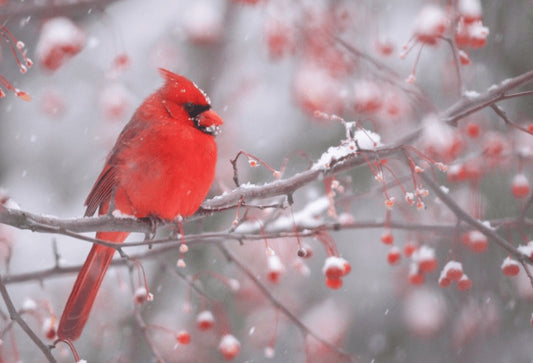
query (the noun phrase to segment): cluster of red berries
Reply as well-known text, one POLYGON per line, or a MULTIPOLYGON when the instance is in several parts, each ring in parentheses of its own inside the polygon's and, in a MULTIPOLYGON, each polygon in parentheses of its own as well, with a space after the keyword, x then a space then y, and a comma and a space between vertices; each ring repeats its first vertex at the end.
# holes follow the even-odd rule
POLYGON ((322 271, 326 278, 326 286, 332 289, 338 289, 342 287, 343 282, 342 278, 351 272, 351 264, 343 258, 336 256, 329 256, 325 261, 322 271))

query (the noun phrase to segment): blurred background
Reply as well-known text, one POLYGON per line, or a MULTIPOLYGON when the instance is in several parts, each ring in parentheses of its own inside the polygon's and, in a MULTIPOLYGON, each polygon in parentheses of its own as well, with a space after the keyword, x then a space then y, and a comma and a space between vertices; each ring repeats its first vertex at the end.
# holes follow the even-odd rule
MULTIPOLYGON (((27 1, 0 0, 0 21, 3 26, 0 53, 0 76, 32 97, 28 103, 0 84, 7 95, 0 100, 0 191, 28 212, 67 218, 82 217, 84 200, 117 136, 138 105, 163 82, 156 68, 163 67, 192 79, 210 96, 213 107, 225 121, 222 135, 218 136, 219 160, 211 197, 233 189, 231 160, 241 149, 280 169, 285 158, 289 159, 283 178, 304 170, 330 146, 338 145, 346 137, 342 122, 315 115, 316 110, 339 116, 380 134, 382 143, 391 143, 422 125, 428 113, 439 114, 461 97, 451 46, 437 34, 428 40, 422 36, 442 21, 442 36, 451 36, 461 17, 456 1, 284 0, 27 1), (24 61, 5 29, 21 42, 34 65, 22 74, 15 60, 24 61), (403 47, 410 39, 414 49, 407 53, 403 47), (429 6, 440 11, 422 13, 429 6), (405 82, 413 73, 415 83, 405 82)), ((303 262, 297 258, 295 237, 268 241, 286 266, 283 280, 278 284, 268 283, 264 241, 226 242, 226 246, 270 288, 273 295, 316 334, 367 362, 531 362, 533 333, 530 321, 533 290, 524 272, 512 278, 503 275, 500 266, 507 253, 495 246, 480 254, 467 250, 454 232, 393 230, 395 243, 400 249, 409 241, 436 249, 439 268, 426 276, 426 283, 417 286, 408 283, 409 258, 404 257, 397 267, 387 264, 388 247, 379 241, 384 228, 361 228, 331 232, 339 253, 353 268, 338 291, 326 287, 322 268, 327 253, 316 238, 306 240, 315 254, 303 262), (438 287, 439 272, 451 255, 461 261, 473 284, 469 291, 438 287)), ((187 256, 186 276, 194 277, 210 300, 194 294, 185 281, 159 267, 174 266, 179 252, 142 261, 154 299, 141 312, 147 324, 191 331, 192 344, 176 346, 173 335, 155 327, 146 334, 165 358, 172 362, 222 362, 217 346, 221 335, 230 331, 242 344, 238 362, 336 362, 343 358, 307 337, 263 296, 253 284, 211 244, 195 244, 187 256), (204 333, 195 328, 195 314, 208 308, 218 317, 215 330, 204 333), (239 280, 240 290, 232 293, 214 274, 239 280)), ((446 139, 441 150, 429 136, 416 145, 440 162, 465 165, 466 160, 481 170, 478 179, 454 183, 439 175, 458 201, 477 218, 495 219, 516 218, 523 203, 510 192, 514 174, 523 174, 531 181, 531 136, 508 127, 493 112, 481 111, 460 122, 459 128, 441 133, 440 137, 458 138, 459 148, 451 150, 446 139), (501 144, 507 156, 493 163, 480 159, 487 145, 501 144)), ((529 0, 511 1, 462 1, 471 7, 481 5, 482 17, 472 19, 481 34, 477 43, 464 44, 461 69, 464 88, 481 93, 492 85, 532 69, 533 3, 529 0)), ((75 344, 82 358, 90 362, 147 362, 155 360, 132 316, 133 294, 127 267, 110 269, 82 338, 75 344)), ((18 274, 53 267, 55 242, 62 266, 81 265, 91 244, 63 236, 32 233, 0 225, 0 240, 5 244, 3 273, 18 274)), ((74 273, 7 285, 17 307, 36 301, 42 314, 24 315, 31 327, 44 337, 45 317, 60 315, 75 277, 74 273)), ((337 204, 337 211, 356 221, 383 221, 387 212, 379 183, 375 182, 369 168, 363 167, 338 176, 348 197, 337 204)), ((44 357, 17 326, 1 338, 16 343, 0 347, 4 361, 42 361, 44 357)), ((391 217, 400 221, 454 224, 457 220, 430 196, 424 212, 393 208, 391 217)), ((524 126, 531 122, 530 95, 500 103, 513 121, 524 126)), ((324 196, 324 183, 318 180, 294 194, 295 212, 324 196)), ((250 168, 243 158, 239 164, 240 181, 261 184, 274 180, 265 167, 250 168)), ((208 218, 202 226, 205 230, 226 230, 231 224, 235 210, 208 218)), ((520 244, 533 238, 530 225, 523 230, 509 230, 505 236, 520 244)), ((59 361, 73 361, 64 345, 53 351, 59 361)), ((400 177, 410 174, 406 162, 391 165, 400 177)), ((255 218, 272 217, 268 212, 254 211, 255 218)), ((391 193, 402 201, 401 191, 393 187, 391 193)), ((321 219, 333 218, 323 209, 321 219)), ((142 240, 142 235, 131 235, 130 240, 142 240)))

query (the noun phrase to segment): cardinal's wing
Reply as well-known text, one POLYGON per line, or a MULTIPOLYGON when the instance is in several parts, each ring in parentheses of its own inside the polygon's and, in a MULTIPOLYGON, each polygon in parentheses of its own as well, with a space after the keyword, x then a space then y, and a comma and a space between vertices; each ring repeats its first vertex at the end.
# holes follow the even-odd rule
POLYGON ((118 137, 117 141, 107 159, 103 169, 92 188, 84 203, 87 208, 84 216, 92 216, 101 205, 109 202, 111 197, 114 192, 119 187, 118 183, 119 179, 118 177, 123 163, 122 156, 125 149, 138 146, 134 144, 143 139, 139 137, 139 134, 145 132, 148 128, 148 122, 142 121, 134 116, 118 137))

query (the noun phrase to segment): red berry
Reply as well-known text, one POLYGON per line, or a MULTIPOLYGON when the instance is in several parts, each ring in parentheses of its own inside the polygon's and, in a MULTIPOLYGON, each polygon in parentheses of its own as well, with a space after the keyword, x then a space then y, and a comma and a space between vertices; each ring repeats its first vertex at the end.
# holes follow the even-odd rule
POLYGON ((221 353, 225 360, 231 360, 237 356, 240 352, 241 343, 231 334, 225 334, 221 339, 218 348, 219 352, 221 353))
POLYGON ((52 340, 56 338, 56 325, 55 327, 56 320, 55 316, 45 318, 42 325, 42 329, 47 339, 52 340))
POLYGON ((214 316, 213 316, 212 312, 208 310, 204 310, 197 315, 196 322, 198 329, 202 330, 203 331, 208 330, 212 328, 215 322, 214 316))
POLYGON ((419 266, 420 270, 425 273, 428 273, 433 271, 437 268, 438 264, 437 259, 433 257, 431 258, 425 259, 421 261, 420 260, 419 266))
POLYGON ((383 56, 388 56, 392 54, 394 50, 394 44, 388 39, 379 39, 379 40, 375 42, 375 48, 378 53, 383 56))
POLYGON ((268 256, 267 263, 268 268, 267 266, 268 271, 267 276, 269 280, 273 283, 279 283, 282 275, 285 269, 282 263, 280 258, 276 255, 270 255, 272 256, 268 256))
POLYGON ((444 267, 442 271, 441 276, 444 276, 451 281, 459 281, 463 276, 463 271, 462 264, 459 262, 451 260, 444 267))
POLYGON ((337 289, 341 288, 343 283, 342 278, 338 277, 334 278, 328 278, 330 277, 326 278, 326 286, 330 288, 331 289, 337 289))
POLYGON ((513 194, 515 198, 525 198, 529 195, 531 187, 529 182, 525 175, 521 173, 516 175, 515 175, 513 179, 511 189, 513 194))
POLYGON ((386 231, 382 233, 381 240, 384 244, 388 245, 392 245, 394 241, 394 237, 390 231, 386 231))
POLYGON ((438 264, 437 260, 435 256, 435 252, 433 248, 423 245, 415 251, 412 256, 412 260, 417 263, 418 269, 421 273, 427 273, 431 272, 437 268, 438 264))
POLYGON ((441 275, 441 277, 439 279, 439 285, 444 288, 447 287, 449 287, 451 283, 451 280, 446 277, 441 275))
POLYGON ((148 297, 148 293, 145 287, 138 287, 135 292, 134 297, 134 299, 135 303, 140 304, 142 304, 147 301, 148 297))
POLYGON ((183 330, 177 333, 176 339, 179 343, 185 345, 190 343, 191 339, 190 335, 187 331, 183 330))
POLYGON ((472 283, 471 279, 467 276, 463 274, 463 275, 459 281, 457 283, 457 289, 461 291, 465 291, 470 289, 472 285, 472 283))
MULTIPOLYGON (((461 64, 466 66, 471 64, 471 61, 468 55, 465 51, 461 50, 459 50, 459 59, 461 64)), ((479 128, 474 136, 471 134, 469 128, 467 128, 467 132, 468 131, 470 137, 477 137, 477 136, 479 129, 479 128)))
POLYGON ((469 38, 469 45, 473 48, 480 48, 486 46, 487 37, 489 33, 489 29, 482 24, 481 19, 467 26, 469 38))
POLYGON ((408 279, 409 283, 413 285, 419 285, 423 283, 425 279, 423 274, 421 272, 418 265, 416 263, 412 263, 410 266, 409 270, 408 279))
POLYGON ((355 111, 361 113, 375 113, 382 107, 383 103, 383 92, 378 84, 372 81, 365 80, 361 80, 355 83, 354 90, 355 88, 354 105, 355 111))
POLYGON ((409 283, 413 285, 419 285, 423 283, 425 279, 423 275, 420 273, 416 273, 414 274, 410 274, 408 277, 409 283))
POLYGON ((55 17, 44 22, 36 49, 37 56, 41 64, 47 69, 52 71, 57 69, 68 60, 80 52, 85 44, 85 36, 82 30, 68 18, 62 17, 55 17))
POLYGON ((344 259, 340 257, 335 256, 331 256, 326 259, 322 271, 326 277, 332 279, 336 279, 346 275, 351 271, 351 265, 344 259))
POLYGON ((519 274, 520 267, 518 262, 516 260, 509 258, 511 257, 506 257, 503 262, 501 266, 502 272, 507 276, 515 276, 519 274))
POLYGON ((474 138, 478 137, 480 132, 480 128, 478 124, 476 123, 469 123, 467 127, 467 131, 468 135, 472 138, 474 138))
POLYGON ((488 240, 486 236, 484 234, 477 230, 473 230, 468 233, 468 236, 466 240, 468 246, 472 251, 481 253, 486 251, 488 247, 488 240))
POLYGON ((407 257, 411 257, 416 250, 417 248, 415 244, 411 242, 407 242, 404 246, 404 255, 407 257))
POLYGON ((430 45, 434 45, 442 34, 445 32, 449 22, 448 16, 444 10, 434 5, 426 5, 421 9, 416 18, 415 23, 415 36, 418 41, 430 45))
POLYGON ((393 246, 389 251, 387 255, 387 260, 389 264, 393 265, 399 262, 401 257, 400 249, 395 246, 393 246))
POLYGON ((344 276, 350 273, 352 268, 351 269, 351 264, 347 261, 345 260, 343 264, 344 268, 344 273, 343 277, 344 276))
POLYGON ((481 19, 482 13, 481 15, 482 8, 480 0, 458 0, 457 3, 457 10, 466 23, 471 23, 481 19))

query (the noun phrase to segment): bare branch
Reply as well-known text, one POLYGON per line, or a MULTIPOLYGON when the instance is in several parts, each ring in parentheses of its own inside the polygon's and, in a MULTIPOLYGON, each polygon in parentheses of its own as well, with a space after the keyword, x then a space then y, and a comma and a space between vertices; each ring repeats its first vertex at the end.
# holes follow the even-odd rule
POLYGON ((311 330, 281 302, 273 296, 266 286, 258 279, 252 271, 251 271, 241 262, 222 244, 218 244, 217 246, 224 256, 245 274, 271 303, 276 308, 298 327, 301 332, 312 337, 334 351, 347 358, 355 359, 350 353, 349 353, 329 342, 321 338, 318 334, 311 330))
POLYGON ((117 1, 118 0, 76 0, 78 1, 60 3, 53 1, 48 1, 36 3, 14 2, 8 2, 7 4, 0 6, 0 20, 9 20, 23 17, 42 18, 61 16, 76 16, 85 15, 91 11, 101 11, 107 6, 117 1))
POLYGON ((533 81, 533 69, 516 77, 504 80, 497 85, 492 86, 485 92, 474 97, 463 97, 457 102, 442 113, 440 117, 443 121, 453 126, 457 126, 457 122, 461 119, 484 108, 489 106, 500 100, 505 99, 506 95, 506 92, 526 84, 533 81))
POLYGON ((33 331, 25 322, 17 311, 10 297, 2 278, 0 278, 0 294, 8 310, 10 318, 16 322, 41 351, 46 358, 50 362, 56 362, 55 358, 54 358, 49 349, 39 338, 33 331))
POLYGON ((484 234, 496 242, 501 247, 521 261, 525 259, 528 263, 532 262, 517 250, 517 248, 501 237, 492 229, 480 221, 474 218, 460 207, 453 199, 438 186, 426 172, 419 173, 419 175, 445 205, 456 215, 458 219, 470 225, 484 234))

